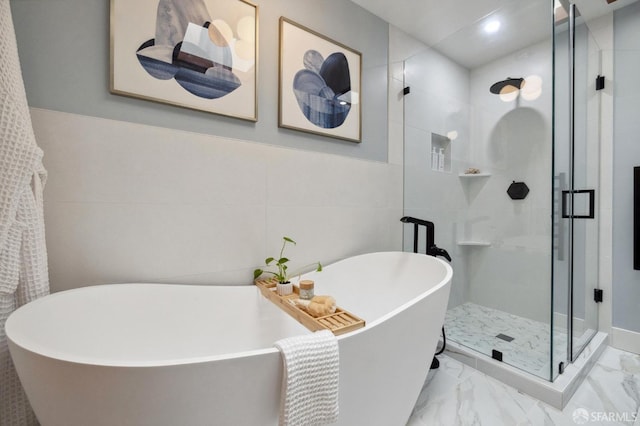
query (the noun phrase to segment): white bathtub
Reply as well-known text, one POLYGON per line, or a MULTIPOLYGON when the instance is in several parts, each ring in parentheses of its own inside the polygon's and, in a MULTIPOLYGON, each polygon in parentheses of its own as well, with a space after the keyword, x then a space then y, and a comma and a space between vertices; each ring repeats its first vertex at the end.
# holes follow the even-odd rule
MULTIPOLYGON (((273 344, 278 339, 310 332, 262 296, 256 286, 201 286, 154 284, 119 284, 88 287, 53 294, 22 307, 8 317, 6 328, 11 354, 29 399, 42 426, 168 426, 187 425, 254 426, 277 425, 282 377, 282 361, 273 344)), ((357 256, 327 266, 324 271, 303 276, 316 280, 316 294, 332 294, 341 306, 366 320, 367 326, 338 337, 340 354, 340 425, 401 426, 407 421, 426 377, 437 342, 448 300, 452 271, 448 264, 429 256, 409 253, 389 252, 357 256)))

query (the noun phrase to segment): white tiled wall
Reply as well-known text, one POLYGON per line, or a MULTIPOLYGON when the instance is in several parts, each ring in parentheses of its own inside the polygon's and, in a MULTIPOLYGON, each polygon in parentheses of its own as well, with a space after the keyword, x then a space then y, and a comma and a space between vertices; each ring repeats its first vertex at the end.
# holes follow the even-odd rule
POLYGON ((169 282, 211 284, 250 284, 254 268, 261 266, 265 257, 278 253, 282 235, 290 236, 299 243, 285 252, 292 260, 292 268, 316 261, 327 263, 352 255, 366 252, 401 249, 402 166, 211 136, 143 125, 32 108, 32 116, 38 142, 45 152, 45 165, 49 172, 45 195, 45 214, 52 291, 105 283, 136 282, 169 282))
MULTIPOLYGON (((436 223, 436 243, 452 254, 455 271, 450 306, 469 300, 529 318, 545 321, 549 318, 549 288, 550 265, 548 255, 551 231, 549 197, 551 182, 551 40, 514 53, 475 70, 467 70, 438 52, 425 49, 407 62, 404 70, 411 86, 411 93, 405 100, 405 213, 429 219, 436 223), (533 73, 543 78, 543 95, 535 101, 521 100, 505 103, 489 92, 490 85, 510 75, 527 77, 533 73), (446 134, 454 129, 459 135, 451 144, 451 170, 443 172, 432 171, 429 164, 431 133, 446 134), (505 192, 513 180, 526 182, 531 190, 526 200, 512 201, 505 192), (475 167, 492 176, 472 179, 457 177, 469 167, 475 167), (457 241, 480 241, 491 243, 490 247, 457 246, 457 241), (532 299, 543 303, 529 303, 532 299)), ((405 249, 410 248, 411 230, 405 231, 405 249)))
POLYGON ((549 196, 552 172, 551 113, 552 86, 551 63, 551 40, 524 48, 470 72, 470 99, 473 106, 472 115, 471 141, 473 166, 491 174, 478 197, 470 202, 466 221, 477 224, 474 239, 485 239, 491 242, 491 247, 475 251, 468 257, 470 282, 469 295, 471 301, 538 321, 548 322, 551 296, 549 291, 551 231, 549 196), (521 98, 505 103, 497 96, 489 92, 489 86, 507 76, 527 77, 535 74, 542 78, 542 94, 538 99, 530 101, 521 98), (511 200, 505 192, 513 181, 526 183, 530 191, 525 200, 511 200))
POLYGON ((389 27, 389 78, 388 93, 389 145, 389 152, 388 159, 389 163, 401 165, 404 164, 404 97, 403 90, 405 86, 404 69, 404 60, 426 49, 425 45, 391 24, 389 27))
MULTIPOLYGON (((601 72, 605 77, 605 89, 601 91, 600 104, 600 164, 599 223, 599 246, 598 283, 604 294, 603 301, 599 306, 598 316, 599 320, 598 330, 606 333, 611 334, 612 318, 612 253, 613 183, 613 131, 614 127, 613 104, 613 51, 614 47, 613 32, 613 14, 610 13, 588 23, 589 28, 601 50, 601 72)), ((615 345, 613 337, 610 342, 615 345)))
MULTIPOLYGON (((456 245, 460 235, 470 187, 457 176, 469 166, 469 71, 432 49, 425 49, 421 53, 407 60, 405 67, 406 78, 412 92, 405 100, 405 211, 408 215, 431 221, 435 224, 435 244, 449 252, 454 270, 449 306, 455 306, 468 300, 468 281, 466 273, 466 249, 456 245), (452 131, 458 132, 458 138, 449 142, 450 167, 443 171, 433 170, 431 164, 433 134, 445 136, 452 131)), ((412 250, 413 227, 405 226, 405 250, 412 250)), ((424 253, 426 245, 424 230, 420 230, 421 237, 417 248, 424 253)), ((476 187, 470 182, 472 192, 476 187)))

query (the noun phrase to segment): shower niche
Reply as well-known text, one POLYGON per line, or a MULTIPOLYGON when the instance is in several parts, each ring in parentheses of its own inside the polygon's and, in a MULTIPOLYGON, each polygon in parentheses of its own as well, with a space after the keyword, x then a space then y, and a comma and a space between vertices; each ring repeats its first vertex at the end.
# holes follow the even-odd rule
POLYGON ((435 133, 431 133, 431 151, 430 149, 431 170, 436 171, 450 173, 451 171, 451 139, 446 136, 435 133))

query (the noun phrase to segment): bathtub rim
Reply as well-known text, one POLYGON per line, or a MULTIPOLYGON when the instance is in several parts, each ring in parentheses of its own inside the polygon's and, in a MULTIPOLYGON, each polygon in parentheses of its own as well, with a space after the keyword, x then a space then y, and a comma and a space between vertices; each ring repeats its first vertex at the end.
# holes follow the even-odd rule
MULTIPOLYGON (((76 356, 70 356, 66 354, 56 354, 50 350, 46 351, 38 347, 31 348, 14 340, 10 335, 11 314, 5 324, 5 333, 9 346, 14 345, 22 350, 40 357, 60 362, 93 367, 118 368, 147 368, 170 367, 186 365, 191 365, 278 353, 280 352, 275 346, 247 351, 232 352, 223 354, 174 359, 146 361, 113 361, 76 356)), ((415 297, 386 313, 375 320, 366 323, 365 327, 360 328, 353 331, 336 336, 338 343, 342 340, 374 328, 419 302, 433 293, 437 292, 451 282, 453 271, 449 264, 438 258, 426 256, 445 268, 445 277, 415 297)), ((365 256, 387 254, 391 253, 395 254, 402 253, 415 256, 425 256, 427 255, 398 251, 387 251, 385 252, 374 252, 348 257, 326 266, 329 267, 353 259, 365 256)), ((192 287, 203 287, 202 285, 167 283, 144 283, 129 282, 116 284, 102 284, 105 286, 148 285, 158 285, 192 287)), ((69 292, 88 291, 92 286, 87 286, 63 291, 48 295, 46 298, 60 297, 69 292)), ((29 305, 43 303, 45 298, 41 298, 28 303, 29 305)), ((292 321, 297 321, 285 312, 280 310, 282 314, 292 321)), ((251 284, 257 294, 263 298, 257 286, 251 284)), ((306 330, 306 335, 313 332, 310 330, 306 330)))

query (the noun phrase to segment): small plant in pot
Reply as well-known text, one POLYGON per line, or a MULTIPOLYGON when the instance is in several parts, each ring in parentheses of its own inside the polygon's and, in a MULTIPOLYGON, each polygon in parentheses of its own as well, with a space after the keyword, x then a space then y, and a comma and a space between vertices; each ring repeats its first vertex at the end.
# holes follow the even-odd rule
MULTIPOLYGON (((290 281, 290 277, 297 274, 289 274, 287 264, 290 260, 284 256, 284 251, 287 244, 297 244, 294 240, 285 236, 283 239, 282 247, 278 258, 268 257, 265 261, 266 266, 277 269, 277 272, 275 271, 264 270, 259 268, 254 270, 254 280, 258 278, 263 274, 271 274, 278 282, 276 288, 277 295, 287 295, 293 293, 293 286, 290 281)), ((318 262, 305 266, 316 266, 316 271, 322 271, 322 265, 318 262)))

